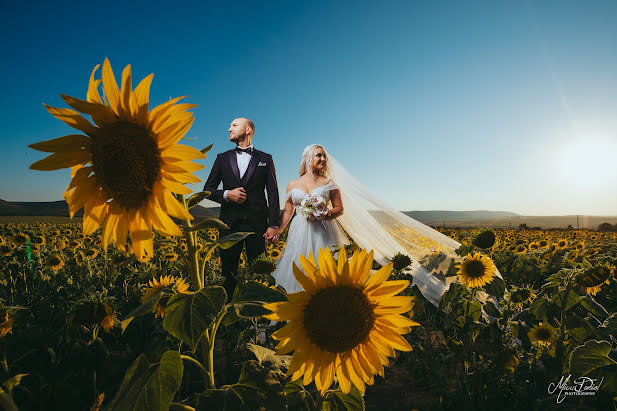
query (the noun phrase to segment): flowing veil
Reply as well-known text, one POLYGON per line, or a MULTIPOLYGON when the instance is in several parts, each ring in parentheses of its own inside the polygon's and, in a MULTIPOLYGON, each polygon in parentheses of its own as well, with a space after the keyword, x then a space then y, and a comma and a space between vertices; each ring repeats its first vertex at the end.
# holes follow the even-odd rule
POLYGON ((332 178, 340 188, 344 209, 343 215, 337 218, 338 222, 359 247, 374 250, 374 259, 383 266, 391 261, 392 257, 399 252, 411 256, 412 264, 402 271, 413 276, 413 281, 428 301, 437 306, 454 277, 449 277, 447 284, 445 275, 452 261, 460 259, 455 251, 461 244, 401 212, 397 211, 378 198, 352 176, 332 155, 328 153, 328 160, 332 178))

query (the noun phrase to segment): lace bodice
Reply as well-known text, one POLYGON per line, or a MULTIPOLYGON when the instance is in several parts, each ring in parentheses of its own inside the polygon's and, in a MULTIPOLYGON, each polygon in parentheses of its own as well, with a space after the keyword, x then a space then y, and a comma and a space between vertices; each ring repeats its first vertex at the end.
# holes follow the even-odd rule
POLYGON ((310 195, 315 196, 323 196, 328 203, 330 200, 330 191, 333 190, 338 189, 338 187, 334 181, 330 181, 329 183, 316 187, 308 193, 303 190, 299 188, 292 188, 287 194, 287 199, 291 198, 294 206, 298 206, 304 198, 310 195))

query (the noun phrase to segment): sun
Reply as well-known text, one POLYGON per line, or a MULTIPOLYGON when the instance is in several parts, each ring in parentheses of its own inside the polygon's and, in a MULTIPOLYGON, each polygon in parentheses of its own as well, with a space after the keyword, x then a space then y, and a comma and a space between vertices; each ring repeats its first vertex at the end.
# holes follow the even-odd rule
POLYGON ((572 187, 598 190, 611 188, 617 181, 617 168, 612 164, 617 156, 617 142, 603 138, 588 137, 566 142, 555 150, 555 164, 554 171, 558 179, 572 187))

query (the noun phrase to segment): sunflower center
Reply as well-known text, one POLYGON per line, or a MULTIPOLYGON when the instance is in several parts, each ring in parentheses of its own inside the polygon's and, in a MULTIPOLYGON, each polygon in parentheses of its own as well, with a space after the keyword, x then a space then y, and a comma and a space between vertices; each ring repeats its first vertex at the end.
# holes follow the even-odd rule
POLYGON ((540 328, 536 331, 536 335, 539 341, 548 341, 550 340, 552 335, 550 330, 549 330, 545 328, 540 328))
POLYGON ((479 278, 483 276, 485 272, 485 266, 483 262, 482 261, 472 260, 467 263, 466 268, 467 275, 472 278, 479 278))
POLYGON ((350 350, 365 340, 373 327, 375 320, 373 308, 365 294, 359 288, 339 285, 326 288, 316 293, 311 299, 304 310, 304 326, 311 341, 323 350, 334 353, 340 353, 350 350))
POLYGON ((160 157, 155 140, 150 132, 141 126, 130 122, 118 122, 100 128, 100 132, 96 135, 91 149, 93 166, 96 178, 108 197, 113 199, 121 206, 128 208, 138 208, 148 201, 154 182, 158 179, 160 171, 160 157))

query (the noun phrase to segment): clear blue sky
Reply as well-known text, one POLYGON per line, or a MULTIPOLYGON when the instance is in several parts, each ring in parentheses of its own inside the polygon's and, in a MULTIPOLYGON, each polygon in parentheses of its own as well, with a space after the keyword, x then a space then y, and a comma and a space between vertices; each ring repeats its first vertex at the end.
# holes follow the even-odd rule
MULTIPOLYGON (((150 101, 157 105, 172 96, 189 95, 187 102, 199 104, 187 144, 201 148, 214 141, 214 153, 232 148, 227 135, 228 124, 236 116, 249 116, 256 124, 255 146, 274 155, 281 192, 297 174, 301 150, 309 143, 321 143, 367 186, 400 210, 506 210, 528 215, 575 214, 617 215, 617 5, 615 1, 559 1, 456 1, 452 2, 386 1, 313 1, 177 2, 138 1, 132 2, 3 2, 0 12, 2 99, 0 103, 2 158, 0 162, 0 199, 15 201, 59 201, 69 181, 69 171, 39 172, 27 168, 44 154, 27 148, 27 144, 70 134, 72 130, 46 112, 41 103, 65 107, 59 93, 85 98, 90 70, 108 56, 119 79, 122 68, 130 62, 135 81, 154 72, 150 101)), ((213 157, 209 158, 197 176, 205 181, 213 157)))

